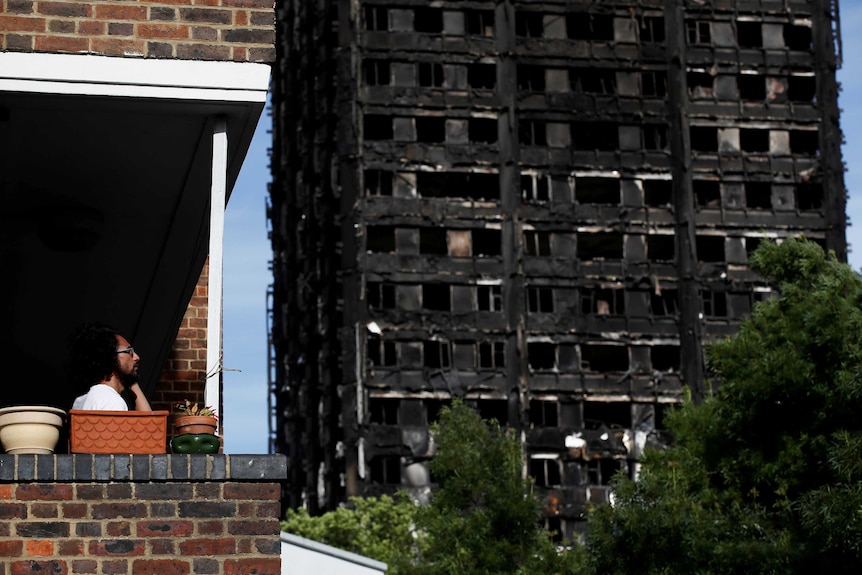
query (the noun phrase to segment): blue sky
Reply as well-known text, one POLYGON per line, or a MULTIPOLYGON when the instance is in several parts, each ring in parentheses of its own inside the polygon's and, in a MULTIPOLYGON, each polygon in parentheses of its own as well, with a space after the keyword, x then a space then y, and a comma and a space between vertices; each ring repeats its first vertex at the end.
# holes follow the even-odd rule
MULTIPOLYGON (((265 212, 267 185, 270 180, 268 150, 271 145, 270 116, 267 110, 262 116, 226 212, 225 236, 224 335, 224 398, 225 452, 234 454, 245 453, 266 453, 268 449, 266 292, 272 280, 270 269, 271 249, 267 235, 269 229, 265 212)), ((847 212, 850 223, 862 221, 862 196, 856 192, 862 185, 862 167, 858 163, 862 150, 862 107, 862 80, 862 58, 856 61, 852 55, 862 48, 862 37, 853 32, 862 29, 862 2, 845 0, 841 6, 844 64, 838 75, 842 88, 839 103, 843 109, 841 120, 845 140, 843 159, 848 168, 845 178, 849 198, 847 212)), ((850 247, 849 262, 856 271, 862 269, 862 225, 848 227, 847 236, 850 247)))

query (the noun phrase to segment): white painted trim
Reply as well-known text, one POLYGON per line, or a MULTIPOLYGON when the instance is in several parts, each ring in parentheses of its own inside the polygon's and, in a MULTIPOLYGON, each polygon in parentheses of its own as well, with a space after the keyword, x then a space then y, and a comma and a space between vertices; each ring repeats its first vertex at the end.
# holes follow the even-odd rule
POLYGON ((269 65, 260 63, 149 59, 128 57, 109 57, 92 55, 0 52, 0 90, 7 91, 106 96, 181 99, 216 101, 254 102, 265 103, 271 69, 269 65))
POLYGON ((223 283, 223 246, 227 180, 228 144, 226 119, 218 116, 213 129, 212 185, 211 189, 209 255, 208 298, 206 371, 207 377, 205 389, 205 404, 217 408, 220 404, 220 385, 222 369, 222 305, 223 283))

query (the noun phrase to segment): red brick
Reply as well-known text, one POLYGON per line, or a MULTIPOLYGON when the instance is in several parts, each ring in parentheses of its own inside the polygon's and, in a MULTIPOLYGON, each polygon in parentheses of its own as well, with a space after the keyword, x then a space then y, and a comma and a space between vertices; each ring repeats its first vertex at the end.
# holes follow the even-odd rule
POLYGON ((224 532, 224 521, 201 521, 198 525, 198 535, 222 535, 224 532))
POLYGON ((69 500, 73 499, 73 489, 71 485, 60 484, 52 485, 24 484, 20 484, 17 489, 16 496, 18 500, 29 501, 41 500, 46 501, 69 500))
POLYGON ((37 36, 35 43, 35 49, 38 51, 61 52, 87 52, 89 47, 87 38, 57 37, 51 37, 37 36))
POLYGON ((68 566, 65 560, 26 560, 24 561, 13 561, 10 566, 10 575, 32 575, 35 573, 43 573, 53 575, 68 575, 68 566))
POLYGON ((107 503, 103 504, 94 504, 92 507, 92 519, 106 519, 122 517, 127 518, 136 518, 145 516, 146 512, 146 508, 145 504, 139 503, 107 503))
POLYGON ((129 573, 128 562, 127 560, 116 560, 114 561, 103 561, 101 567, 101 573, 104 575, 126 575, 129 573))
POLYGON ((164 24, 143 23, 138 25, 137 30, 137 36, 141 38, 159 38, 182 39, 189 38, 189 27, 184 25, 164 24))
POLYGON ((46 29, 46 19, 42 18, 33 18, 10 16, 0 14, 0 31, 14 31, 21 32, 25 31, 32 32, 44 32, 46 29))
POLYGON ((13 485, 7 484, 2 484, 0 487, 0 500, 9 500, 14 499, 13 485))
POLYGON ((112 56, 139 55, 144 55, 144 42, 136 40, 112 38, 97 38, 92 40, 92 52, 112 56))
POLYGON ((132 565, 132 572, 136 575, 189 575, 190 571, 190 566, 188 562, 180 560, 166 560, 136 559, 132 565))
POLYGON ((106 488, 106 495, 108 499, 128 499, 132 498, 132 488, 130 483, 117 483, 115 484, 108 484, 106 488))
POLYGON ((20 540, 12 540, 10 541, 0 541, 0 557, 20 557, 23 553, 23 542, 20 540))
POLYGON ((98 565, 95 560, 85 559, 87 560, 72 560, 72 573, 77 575, 97 574, 98 565))
POLYGON ((222 0, 222 4, 227 7, 257 8, 266 9, 272 9, 272 3, 267 0, 222 0))
POLYGON ((248 49, 244 47, 232 46, 232 61, 242 62, 246 61, 248 57, 248 49))
POLYGON ((141 537, 186 537, 194 532, 194 523, 191 521, 173 520, 175 521, 141 521, 136 523, 136 536, 141 537))
POLYGON ((37 11, 42 14, 55 16, 74 17, 92 17, 92 5, 82 2, 52 2, 42 1, 38 3, 37 11))
POLYGON ((226 483, 224 486, 224 495, 225 499, 263 499, 276 500, 280 498, 281 492, 279 484, 269 483, 254 484, 246 483, 226 483))
POLYGON ((38 539, 34 540, 28 540, 26 544, 26 554, 30 557, 46 557, 54 555, 54 542, 47 540, 41 540, 38 539))
POLYGON ((48 28, 50 32, 60 34, 67 34, 74 33, 76 28, 76 23, 72 20, 57 20, 56 19, 48 21, 48 28))
POLYGON ((78 519, 86 517, 87 511, 87 505, 80 503, 68 503, 61 505, 62 515, 64 518, 73 519, 78 519))
POLYGON ((27 515, 26 507, 24 504, 14 503, 6 503, 4 504, 0 504, 0 520, 5 519, 24 519, 27 515))
POLYGON ((177 556, 175 541, 175 539, 152 539, 148 541, 150 551, 150 555, 160 555, 177 556))
POLYGON ((95 17, 100 19, 109 20, 130 20, 143 21, 147 19, 148 14, 146 6, 105 4, 96 6, 95 17))
POLYGON ((234 19, 233 24, 238 25, 245 26, 249 24, 249 12, 245 10, 237 10, 234 14, 234 19))
POLYGON ((227 555, 236 553, 236 540, 231 538, 224 538, 220 539, 191 539, 180 542, 179 547, 180 553, 184 555, 227 555))
POLYGON ((275 558, 271 559, 229 559, 224 562, 224 575, 280 575, 281 571, 281 560, 275 558))
POLYGON ((90 20, 80 21, 78 27, 78 34, 97 36, 106 34, 106 24, 102 22, 90 20))
POLYGON ((223 24, 230 24, 232 20, 232 15, 230 10, 219 10, 208 8, 186 8, 179 11, 181 20, 189 22, 223 24))
POLYGON ((76 495, 75 499, 82 500, 100 500, 104 499, 104 486, 96 484, 80 484, 76 486, 76 495))
POLYGON ((228 533, 235 535, 265 535, 279 532, 279 521, 274 519, 256 521, 248 520, 236 520, 228 522, 228 533))
POLYGON ((34 0, 7 0, 6 7, 6 11, 10 13, 23 14, 29 14, 34 12, 34 0))
POLYGON ((107 524, 106 531, 106 535, 112 537, 120 537, 122 536, 127 537, 131 536, 131 523, 127 521, 123 521, 119 522, 111 522, 107 524))
POLYGON ((33 503, 30 508, 31 516, 38 518, 54 518, 59 516, 59 509, 57 503, 33 503))
MULTIPOLYGON (((59 542, 59 556, 77 556, 84 555, 85 547, 83 540, 64 540, 59 542)), ((74 571, 74 565, 73 567, 73 573, 74 571)))
POLYGON ((124 539, 89 541, 88 552, 89 555, 105 556, 139 556, 145 554, 145 545, 143 541, 137 540, 124 539))

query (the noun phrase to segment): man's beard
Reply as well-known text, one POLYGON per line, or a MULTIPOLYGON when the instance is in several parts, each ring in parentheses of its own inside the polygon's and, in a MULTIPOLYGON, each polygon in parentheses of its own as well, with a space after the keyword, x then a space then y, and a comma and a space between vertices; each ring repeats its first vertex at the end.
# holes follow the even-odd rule
POLYGON ((134 384, 138 383, 139 379, 137 373, 133 372, 125 373, 126 372, 121 372, 117 374, 120 381, 123 386, 123 389, 128 389, 134 384))

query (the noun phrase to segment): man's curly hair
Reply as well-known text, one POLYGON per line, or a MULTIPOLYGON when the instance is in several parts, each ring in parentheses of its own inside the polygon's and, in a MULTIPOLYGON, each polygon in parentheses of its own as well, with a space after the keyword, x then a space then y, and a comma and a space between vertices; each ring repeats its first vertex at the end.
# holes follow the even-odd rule
POLYGON ((94 323, 89 323, 78 327, 69 337, 69 350, 68 373, 71 382, 77 392, 84 393, 93 385, 109 377, 118 365, 116 336, 120 333, 110 326, 94 323))

